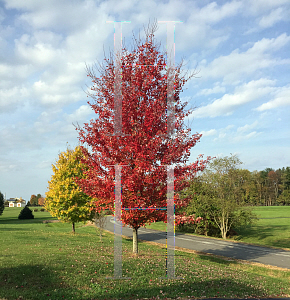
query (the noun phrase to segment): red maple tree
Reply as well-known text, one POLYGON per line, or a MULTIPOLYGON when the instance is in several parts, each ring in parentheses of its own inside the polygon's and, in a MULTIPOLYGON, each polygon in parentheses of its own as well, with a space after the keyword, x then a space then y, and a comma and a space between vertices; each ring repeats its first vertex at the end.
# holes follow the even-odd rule
MULTIPOLYGON (((89 168, 86 172, 87 178, 77 181, 85 193, 96 199, 96 210, 108 209, 114 210, 115 169, 114 165, 118 164, 122 165, 122 207, 148 208, 167 207, 167 169, 163 165, 174 165, 174 200, 176 209, 187 205, 190 199, 188 198, 181 200, 176 192, 180 191, 190 184, 184 179, 193 178, 197 172, 203 170, 210 158, 203 160, 201 154, 196 162, 186 165, 185 163, 189 158, 191 148, 201 139, 201 134, 189 135, 190 129, 185 129, 183 119, 190 114, 190 110, 185 112, 184 108, 188 103, 181 104, 179 96, 184 85, 194 74, 186 78, 181 75, 181 64, 174 68, 174 95, 175 123, 176 137, 170 138, 167 134, 167 76, 165 55, 160 53, 154 39, 154 34, 156 27, 147 31, 145 43, 135 39, 136 47, 130 52, 124 47, 122 54, 122 132, 124 136, 113 135, 114 131, 114 90, 115 68, 112 55, 109 59, 105 58, 105 64, 99 70, 101 77, 96 77, 93 68, 86 68, 93 84, 91 88, 92 92, 88 94, 93 100, 87 102, 99 117, 84 124, 84 128, 76 128, 79 132, 79 141, 87 147, 82 147, 84 155, 83 161, 89 168)), ((167 222, 167 212, 159 210, 122 210, 122 221, 124 225, 129 225, 133 230, 133 252, 137 253, 136 245, 138 240, 137 230, 142 226, 158 221, 167 222)))

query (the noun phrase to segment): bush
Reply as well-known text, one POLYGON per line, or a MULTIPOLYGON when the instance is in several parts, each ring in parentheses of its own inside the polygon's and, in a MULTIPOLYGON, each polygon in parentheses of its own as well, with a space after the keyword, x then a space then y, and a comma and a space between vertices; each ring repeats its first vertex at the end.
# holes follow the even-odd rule
POLYGON ((25 206, 21 211, 18 217, 18 219, 34 219, 34 216, 32 212, 28 207, 29 206, 25 206))
POLYGON ((43 212, 46 210, 43 208, 41 208, 40 211, 43 212))
POLYGON ((32 211, 37 212, 38 212, 38 209, 35 209, 32 211))

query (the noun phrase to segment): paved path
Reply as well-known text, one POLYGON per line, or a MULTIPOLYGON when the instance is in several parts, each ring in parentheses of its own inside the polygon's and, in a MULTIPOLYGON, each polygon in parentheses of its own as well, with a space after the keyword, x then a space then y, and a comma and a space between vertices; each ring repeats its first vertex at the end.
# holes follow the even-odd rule
MULTIPOLYGON (((198 251, 222 256, 230 258, 238 259, 269 265, 290 269, 290 251, 269 248, 267 247, 257 246, 234 242, 213 239, 201 236, 194 236, 176 233, 175 242, 175 246, 198 251)), ((138 228, 138 239, 148 241, 150 241, 162 244, 166 244, 166 232, 158 231, 146 228, 138 228)), ((104 228, 109 231, 114 232, 114 216, 107 216, 106 223, 104 228)), ((122 235, 124 235, 132 238, 133 235, 130 227, 127 226, 122 228, 122 235)), ((115 224, 119 226, 121 225, 115 224)))

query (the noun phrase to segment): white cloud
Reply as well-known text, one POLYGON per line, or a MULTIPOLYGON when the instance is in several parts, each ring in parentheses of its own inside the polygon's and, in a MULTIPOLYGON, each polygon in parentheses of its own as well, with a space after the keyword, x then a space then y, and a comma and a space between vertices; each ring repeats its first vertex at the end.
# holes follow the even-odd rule
POLYGON ((238 133, 248 131, 254 128, 258 125, 258 121, 256 121, 251 124, 247 124, 243 126, 238 128, 237 131, 238 133))
POLYGON ((225 94, 222 98, 215 100, 210 104, 199 108, 193 112, 193 116, 198 118, 207 117, 215 117, 223 115, 227 116, 232 114, 236 108, 249 102, 259 99, 259 98, 268 94, 274 90, 273 86, 275 81, 263 78, 262 79, 250 81, 250 82, 236 88, 234 94, 225 94))
POLYGON ((204 89, 197 93, 197 95, 207 95, 221 93, 225 93, 226 90, 225 87, 224 87, 217 85, 211 89, 204 89))
POLYGON ((269 38, 264 38, 254 43, 253 47, 248 50, 247 52, 250 53, 257 53, 261 54, 268 51, 270 52, 272 51, 276 51, 280 49, 286 45, 290 42, 290 36, 289 36, 285 33, 283 33, 276 38, 268 39, 269 38))
POLYGON ((250 0, 243 0, 244 10, 244 12, 249 12, 253 15, 259 15, 268 11, 276 7, 281 6, 285 7, 289 6, 289 0, 266 0, 268 1, 260 0, 254 0, 256 1, 250 0))
MULTIPOLYGON (((186 10, 183 15, 188 15, 187 20, 182 24, 177 25, 178 27, 178 35, 176 35, 176 44, 179 50, 187 49, 191 51, 194 49, 202 49, 202 51, 211 52, 230 38, 230 33, 233 28, 227 27, 219 28, 218 26, 220 22, 225 21, 239 14, 243 4, 239 1, 233 1, 220 5, 216 2, 212 2, 202 7, 198 7, 194 1, 184 1, 184 4, 171 6, 176 10, 179 11, 182 5, 186 10)), ((163 10, 161 10, 159 14, 163 14, 163 10)), ((163 34, 166 34, 165 30, 163 34)))
POLYGON ((12 88, 6 89, 0 89, 0 111, 1 113, 6 112, 10 112, 14 110, 19 106, 23 106, 23 101, 29 96, 30 92, 26 87, 22 86, 17 86, 12 88))
POLYGON ((69 32, 85 29, 89 24, 102 16, 105 16, 105 12, 103 9, 103 5, 90 0, 82 1, 77 1, 61 0, 63 1, 53 0, 40 1, 36 0, 27 0, 23 1, 19 0, 6 1, 5 7, 9 9, 16 9, 23 11, 18 18, 18 23, 27 26, 27 25, 36 30, 49 28, 56 31, 69 32))
POLYGON ((222 134, 222 131, 219 135, 219 139, 224 138, 228 135, 227 134, 223 132, 222 134))
POLYGON ((69 123, 76 122, 84 122, 88 121, 88 117, 94 113, 89 105, 82 105, 73 113, 65 116, 65 120, 69 123))
POLYGON ((283 64, 290 64, 290 59, 271 58, 270 52, 271 53, 278 50, 287 45, 290 41, 290 37, 285 32, 276 38, 268 39, 269 38, 264 38, 254 43, 254 45, 246 51, 241 53, 239 49, 236 49, 226 56, 221 56, 215 59, 206 66, 202 68, 200 74, 204 79, 217 78, 222 78, 224 82, 229 84, 235 81, 255 73, 259 70, 283 64))
POLYGON ((232 139, 233 142, 239 142, 251 139, 256 137, 260 135, 262 133, 260 132, 252 131, 254 132, 251 132, 247 134, 242 134, 233 136, 232 139))
POLYGON ((216 142, 218 141, 220 144, 220 142, 225 143, 225 142, 234 143, 240 143, 238 142, 249 140, 258 136, 262 133, 261 132, 253 131, 252 131, 251 130, 257 126, 257 122, 253 122, 255 123, 248 125, 249 124, 244 125, 246 126, 240 127, 236 130, 230 130, 234 128, 234 125, 228 125, 228 126, 224 128, 220 128, 216 133, 218 133, 218 137, 214 138, 213 141, 216 142), (250 131, 251 131, 252 132, 247 133, 245 132, 250 131))
POLYGON ((274 99, 271 100, 263 104, 257 108, 256 109, 256 110, 261 111, 263 111, 285 106, 290 106, 290 86, 285 86, 287 87, 277 88, 277 90, 275 92, 274 99))
POLYGON ((218 137, 214 138, 213 141, 219 141, 221 139, 225 139, 227 137, 230 141, 232 134, 233 131, 231 129, 235 127, 233 124, 231 124, 223 128, 218 129, 215 133, 215 135, 218 134, 218 137))
POLYGON ((33 74, 35 72, 36 68, 31 64, 24 64, 20 63, 13 65, 15 64, 9 63, 1 63, 0 61, 0 88, 6 89, 13 88, 17 85, 19 89, 22 84, 22 87, 25 83, 26 85, 27 78, 33 74))
POLYGON ((235 127, 232 123, 231 125, 229 125, 224 129, 227 130, 231 129, 235 127))
POLYGON ((226 3, 222 6, 218 6, 217 2, 212 2, 200 9, 200 11, 198 15, 197 16, 197 21, 202 21, 206 23, 216 23, 228 17, 232 17, 236 15, 242 7, 242 2, 238 1, 232 1, 226 3))
POLYGON ((216 135, 217 134, 217 130, 216 129, 212 129, 208 131, 202 131, 199 133, 203 135, 203 137, 206 136, 216 135))
POLYGON ((283 9, 283 8, 280 7, 276 9, 271 11, 267 16, 263 16, 260 20, 259 22, 259 26, 263 28, 267 28, 271 27, 276 23, 283 20, 286 20, 289 15, 289 10, 288 12, 283 9))
MULTIPOLYGON (((38 38, 32 37, 25 33, 20 39, 15 40, 15 51, 18 58, 24 61, 38 65, 42 67, 48 65, 52 65, 56 62, 54 61, 64 57, 64 51, 60 48, 54 48, 52 44, 50 43, 39 41, 38 38)), ((54 35, 51 31, 50 33, 51 39, 54 35)))

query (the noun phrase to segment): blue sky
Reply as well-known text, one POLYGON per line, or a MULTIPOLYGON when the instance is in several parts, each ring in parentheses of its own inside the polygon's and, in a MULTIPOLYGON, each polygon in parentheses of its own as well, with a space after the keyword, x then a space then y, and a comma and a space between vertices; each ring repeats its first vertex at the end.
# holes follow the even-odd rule
MULTIPOLYGON (((0 158, 0 191, 9 197, 21 197, 29 201, 31 194, 45 194, 52 171, 51 166, 69 143, 73 147, 78 144, 77 134, 72 123, 82 124, 95 117, 88 105, 85 90, 91 84, 86 75, 85 67, 103 59, 103 48, 107 54, 114 49, 114 26, 105 21, 132 21, 123 25, 123 37, 128 48, 132 46, 132 33, 144 35, 143 25, 147 27, 149 21, 182 21, 175 26, 175 59, 176 65, 184 57, 184 70, 191 72, 198 69, 198 77, 190 80, 181 96, 182 100, 189 101, 188 107, 197 107, 191 116, 184 121, 195 132, 204 134, 200 142, 192 150, 189 162, 194 162, 200 153, 205 156, 227 156, 231 153, 237 154, 243 163, 242 167, 254 171, 271 167, 275 169, 290 166, 290 125, 289 119, 290 97, 290 0, 190 1, 140 1, 128 0, 124 1, 46 0, 0 0, 0 158)), ((159 23, 155 38, 161 42, 161 50, 166 50, 166 25, 159 23)))

